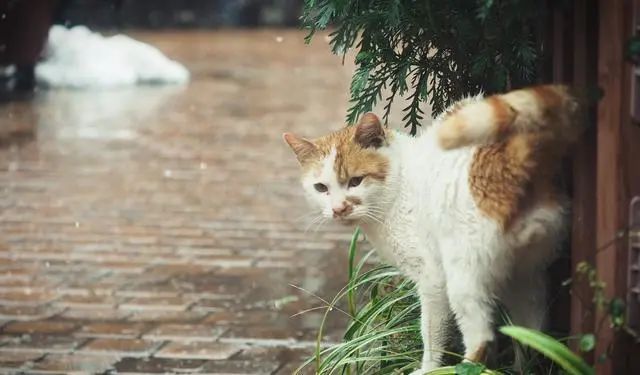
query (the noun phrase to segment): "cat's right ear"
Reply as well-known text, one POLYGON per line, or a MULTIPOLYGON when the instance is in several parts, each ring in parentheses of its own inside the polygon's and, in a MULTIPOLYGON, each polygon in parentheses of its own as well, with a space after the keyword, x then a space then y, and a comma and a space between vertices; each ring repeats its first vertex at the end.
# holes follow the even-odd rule
POLYGON ((310 159, 315 157, 318 152, 317 146, 310 141, 290 133, 284 133, 283 136, 284 141, 288 144, 296 155, 297 159, 301 164, 310 159))

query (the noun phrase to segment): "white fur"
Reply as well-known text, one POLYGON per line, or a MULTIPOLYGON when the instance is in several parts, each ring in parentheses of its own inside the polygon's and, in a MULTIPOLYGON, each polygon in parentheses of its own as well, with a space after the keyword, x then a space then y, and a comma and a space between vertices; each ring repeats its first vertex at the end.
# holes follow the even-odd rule
POLYGON ((464 120, 460 122, 467 124, 464 130, 467 139, 474 140, 473 144, 482 144, 487 143, 493 139, 495 135, 495 115, 493 107, 485 101, 478 101, 476 102, 462 107, 456 114, 457 116, 461 116, 464 120), (472 123, 472 127, 468 125, 472 123))
POLYGON ((481 213, 474 202, 468 184, 468 174, 475 148, 469 147, 448 151, 441 150, 436 140, 437 129, 440 123, 437 119, 435 124, 418 137, 414 138, 398 133, 394 134, 390 144, 378 150, 390 159, 390 170, 385 182, 364 181, 356 192, 339 185, 333 171, 334 151, 326 158, 322 169, 303 176, 303 183, 310 199, 328 218, 331 214, 331 205, 349 195, 355 195, 363 201, 348 219, 356 219, 370 241, 383 258, 396 266, 416 283, 422 307, 421 328, 425 348, 421 372, 433 369, 440 363, 446 321, 452 312, 463 335, 467 356, 471 355, 483 342, 493 341, 492 319, 495 299, 499 299, 509 310, 514 323, 539 329, 543 321, 544 303, 543 270, 554 254, 554 250, 565 225, 565 216, 561 209, 538 207, 527 212, 505 233, 496 222, 481 213), (329 194, 320 194, 312 188, 317 181, 329 186, 329 194))

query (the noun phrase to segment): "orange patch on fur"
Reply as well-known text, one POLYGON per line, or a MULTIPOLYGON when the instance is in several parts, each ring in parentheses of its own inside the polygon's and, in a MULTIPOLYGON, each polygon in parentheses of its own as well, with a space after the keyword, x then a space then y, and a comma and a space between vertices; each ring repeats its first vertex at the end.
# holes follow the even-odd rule
MULTIPOLYGON (((335 146, 336 152, 336 156, 334 167, 338 181, 342 184, 346 184, 351 177, 365 176, 363 183, 367 183, 368 178, 381 181, 385 180, 388 172, 389 162, 386 157, 377 152, 375 148, 363 148, 354 140, 356 128, 355 126, 349 126, 312 141, 318 151, 314 157, 305 159, 301 164, 305 170, 319 167, 323 159, 328 156, 335 146)), ((388 133, 384 135, 388 138, 392 135, 388 133)))
POLYGON ((338 181, 342 184, 346 184, 351 177, 364 176, 372 178, 376 180, 385 180, 388 170, 388 159, 372 149, 364 149, 354 143, 344 143, 336 146, 337 152, 334 168, 338 181))
MULTIPOLYGON (((502 141, 480 147, 476 151, 469 172, 469 186, 476 205, 486 215, 494 219, 506 230, 518 215, 539 204, 558 204, 560 197, 554 186, 553 180, 560 166, 561 159, 567 148, 567 144, 579 133, 581 127, 575 125, 575 116, 578 109, 576 101, 569 93, 566 87, 557 85, 544 85, 506 94, 499 100, 510 109, 514 105, 518 105, 518 117, 514 120, 527 128, 507 129, 514 126, 512 121, 506 126, 502 141)), ((498 123, 501 115, 508 119, 508 114, 498 114, 501 105, 496 101, 492 103, 498 123)))
POLYGON ((563 99, 567 94, 566 90, 561 89, 564 86, 542 85, 534 86, 529 89, 538 99, 542 108, 553 108, 559 105, 563 99))
POLYGON ((508 133, 514 120, 516 115, 515 111, 508 103, 503 100, 498 96, 492 96, 487 98, 487 102, 492 108, 495 127, 494 136, 499 136, 508 133))
POLYGON ((471 193, 478 208, 486 215, 497 221, 506 231, 519 214, 540 203, 553 203, 558 199, 553 183, 553 179, 559 167, 559 149, 554 149, 553 145, 544 134, 515 134, 504 141, 478 148, 475 154, 469 172, 469 182, 471 193))

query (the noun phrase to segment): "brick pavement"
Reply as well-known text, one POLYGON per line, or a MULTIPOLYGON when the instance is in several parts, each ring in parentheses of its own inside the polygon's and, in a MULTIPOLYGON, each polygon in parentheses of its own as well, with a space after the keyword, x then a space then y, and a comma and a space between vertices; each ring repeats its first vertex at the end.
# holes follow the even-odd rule
MULTIPOLYGON (((1 127, 21 130, 21 136, 0 141, 0 372, 38 374, 77 373, 158 373, 289 374, 313 345, 322 310, 291 317, 294 313, 322 305, 317 299, 288 285, 293 284, 329 299, 345 284, 345 256, 349 230, 338 227, 307 228, 294 160, 279 138, 286 129, 314 136, 342 125, 351 67, 342 67, 320 37, 310 46, 303 46, 301 32, 256 31, 136 34, 182 62, 193 72, 193 82, 185 87, 151 87, 99 92, 64 91, 39 93, 32 102, 0 105, 1 127)), ((338 340, 344 320, 334 315, 328 326, 327 341, 338 340)))

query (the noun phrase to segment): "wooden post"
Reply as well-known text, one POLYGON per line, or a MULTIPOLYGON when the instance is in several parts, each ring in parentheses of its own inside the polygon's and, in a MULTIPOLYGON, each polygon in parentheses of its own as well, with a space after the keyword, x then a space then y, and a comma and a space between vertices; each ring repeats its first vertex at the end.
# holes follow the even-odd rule
MULTIPOLYGON (((599 0, 599 25, 598 82, 605 94, 598 104, 597 125, 596 241, 597 247, 601 247, 615 239, 626 227, 628 206, 631 194, 638 192, 638 178, 640 168, 633 164, 638 164, 637 151, 633 151, 632 147, 638 148, 640 135, 636 129, 632 129, 630 114, 630 65, 624 61, 624 46, 631 34, 631 2, 623 0, 599 0)), ((609 326, 607 311, 597 311, 595 329, 598 337, 595 354, 597 359, 605 355, 608 359, 602 362, 596 361, 596 373, 606 375, 633 373, 630 367, 629 352, 629 339, 624 335, 616 335, 615 331, 609 326)), ((599 278, 606 283, 605 294, 608 298, 617 297, 625 297, 626 289, 627 255, 626 240, 622 238, 596 253, 596 264, 599 278)))
MULTIPOLYGON (((574 274, 578 264, 584 261, 593 265, 595 260, 596 172, 596 132, 594 126, 590 126, 576 146, 573 155, 572 171, 573 179, 571 270, 574 274)), ((597 44, 593 42, 597 39, 597 0, 588 0, 574 2, 573 59, 574 63, 573 72, 573 85, 580 89, 589 89, 596 85, 597 56, 597 44)), ((592 289, 585 281, 579 282, 574 279, 571 296, 571 337, 592 332, 594 325, 594 307, 592 301, 593 296, 592 289)), ((584 120, 595 123, 595 108, 587 108, 588 114, 584 120)), ((588 362, 593 363, 593 352, 582 355, 588 362)), ((571 342, 573 350, 578 350, 578 340, 571 342)))

